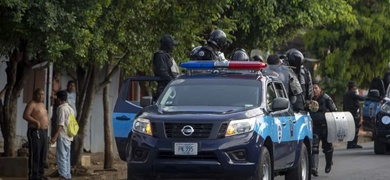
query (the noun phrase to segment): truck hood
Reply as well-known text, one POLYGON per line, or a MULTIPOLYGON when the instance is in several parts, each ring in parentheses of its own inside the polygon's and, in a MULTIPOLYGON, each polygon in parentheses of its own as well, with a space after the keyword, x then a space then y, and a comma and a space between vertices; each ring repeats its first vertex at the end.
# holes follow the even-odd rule
POLYGON ((254 107, 248 107, 230 106, 158 106, 158 111, 163 114, 183 114, 187 113, 192 114, 192 113, 201 114, 205 113, 208 114, 226 114, 247 110, 254 107))

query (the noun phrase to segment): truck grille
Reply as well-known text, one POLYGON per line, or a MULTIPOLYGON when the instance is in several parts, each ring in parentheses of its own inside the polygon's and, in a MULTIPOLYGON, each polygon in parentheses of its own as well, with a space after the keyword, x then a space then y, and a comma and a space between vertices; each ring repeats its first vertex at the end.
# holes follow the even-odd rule
POLYGON ((165 123, 165 131, 167 138, 198 138, 196 139, 205 138, 209 138, 210 134, 212 130, 213 124, 198 124, 178 123, 165 123), (187 125, 191 126, 194 130, 194 132, 189 136, 185 136, 181 131, 185 125, 186 127, 187 125))
POLYGON ((217 138, 221 138, 225 137, 226 132, 228 127, 228 125, 229 124, 226 123, 222 124, 219 130, 217 138))
POLYGON ((198 154, 196 155, 187 156, 181 155, 173 155, 175 154, 171 151, 160 151, 157 158, 160 159, 172 159, 189 160, 217 160, 217 157, 214 152, 198 152, 198 154))

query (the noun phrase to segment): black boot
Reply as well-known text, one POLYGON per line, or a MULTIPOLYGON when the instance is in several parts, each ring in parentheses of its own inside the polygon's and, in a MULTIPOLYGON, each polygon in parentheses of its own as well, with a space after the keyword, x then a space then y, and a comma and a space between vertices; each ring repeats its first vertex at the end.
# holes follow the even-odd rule
POLYGON ((318 170, 319 156, 318 154, 314 154, 313 153, 312 157, 311 161, 312 159, 311 170, 311 174, 316 177, 318 176, 318 170))
POLYGON ((331 167, 333 164, 332 158, 333 156, 333 152, 326 152, 325 155, 326 164, 325 169, 325 173, 329 173, 331 171, 331 167))

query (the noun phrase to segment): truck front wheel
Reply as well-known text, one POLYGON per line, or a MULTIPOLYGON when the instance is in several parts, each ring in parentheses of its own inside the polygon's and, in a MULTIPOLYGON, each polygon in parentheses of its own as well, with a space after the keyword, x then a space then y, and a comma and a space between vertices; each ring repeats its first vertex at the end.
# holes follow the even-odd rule
POLYGON ((374 150, 375 154, 385 154, 386 152, 386 143, 382 142, 377 139, 375 140, 374 141, 374 150))
POLYGON ((299 160, 297 165, 295 168, 288 171, 285 176, 285 180, 306 180, 310 179, 309 168, 309 158, 307 148, 305 144, 303 144, 301 150, 299 160))
POLYGON ((259 161, 255 175, 253 179, 254 180, 273 180, 272 167, 271 161, 270 154, 267 148, 264 146, 262 149, 261 156, 259 160, 259 161))

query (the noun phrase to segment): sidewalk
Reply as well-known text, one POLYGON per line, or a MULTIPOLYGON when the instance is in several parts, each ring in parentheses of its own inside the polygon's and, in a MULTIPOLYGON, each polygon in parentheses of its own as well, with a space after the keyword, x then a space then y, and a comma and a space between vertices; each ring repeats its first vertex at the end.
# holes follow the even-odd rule
MULTIPOLYGON (((112 180, 127 179, 127 167, 126 163, 118 158, 115 158, 114 165, 113 169, 104 170, 104 153, 84 153, 83 155, 90 156, 90 166, 85 169, 72 169, 72 180, 112 180)), ((54 180, 60 179, 58 176, 52 176, 53 174, 57 174, 57 170, 54 164, 51 164, 55 161, 49 153, 49 160, 50 167, 45 170, 45 176, 49 177, 49 179, 54 180)), ((26 180, 27 178, 4 177, 0 177, 0 180, 26 180)))
MULTIPOLYGON (((80 174, 73 175, 72 180, 114 180, 127 179, 127 167, 126 162, 119 159, 115 159, 114 169, 108 170, 104 170, 103 166, 104 166, 104 153, 87 153, 86 155, 91 155, 91 165, 86 171, 81 169, 75 171, 80 174), (79 175, 83 173, 85 175, 79 175)), ((358 144, 372 141, 372 136, 371 132, 367 132, 361 130, 359 131, 358 144)), ((333 144, 335 148, 346 148, 347 142, 337 142, 333 144)), ((45 169, 45 174, 48 176, 54 173, 56 170, 54 166, 53 166, 48 169, 45 169)), ((0 180, 24 180, 27 178, 14 178, 0 177, 0 180)), ((58 177, 52 177, 48 179, 58 179, 58 177)))

